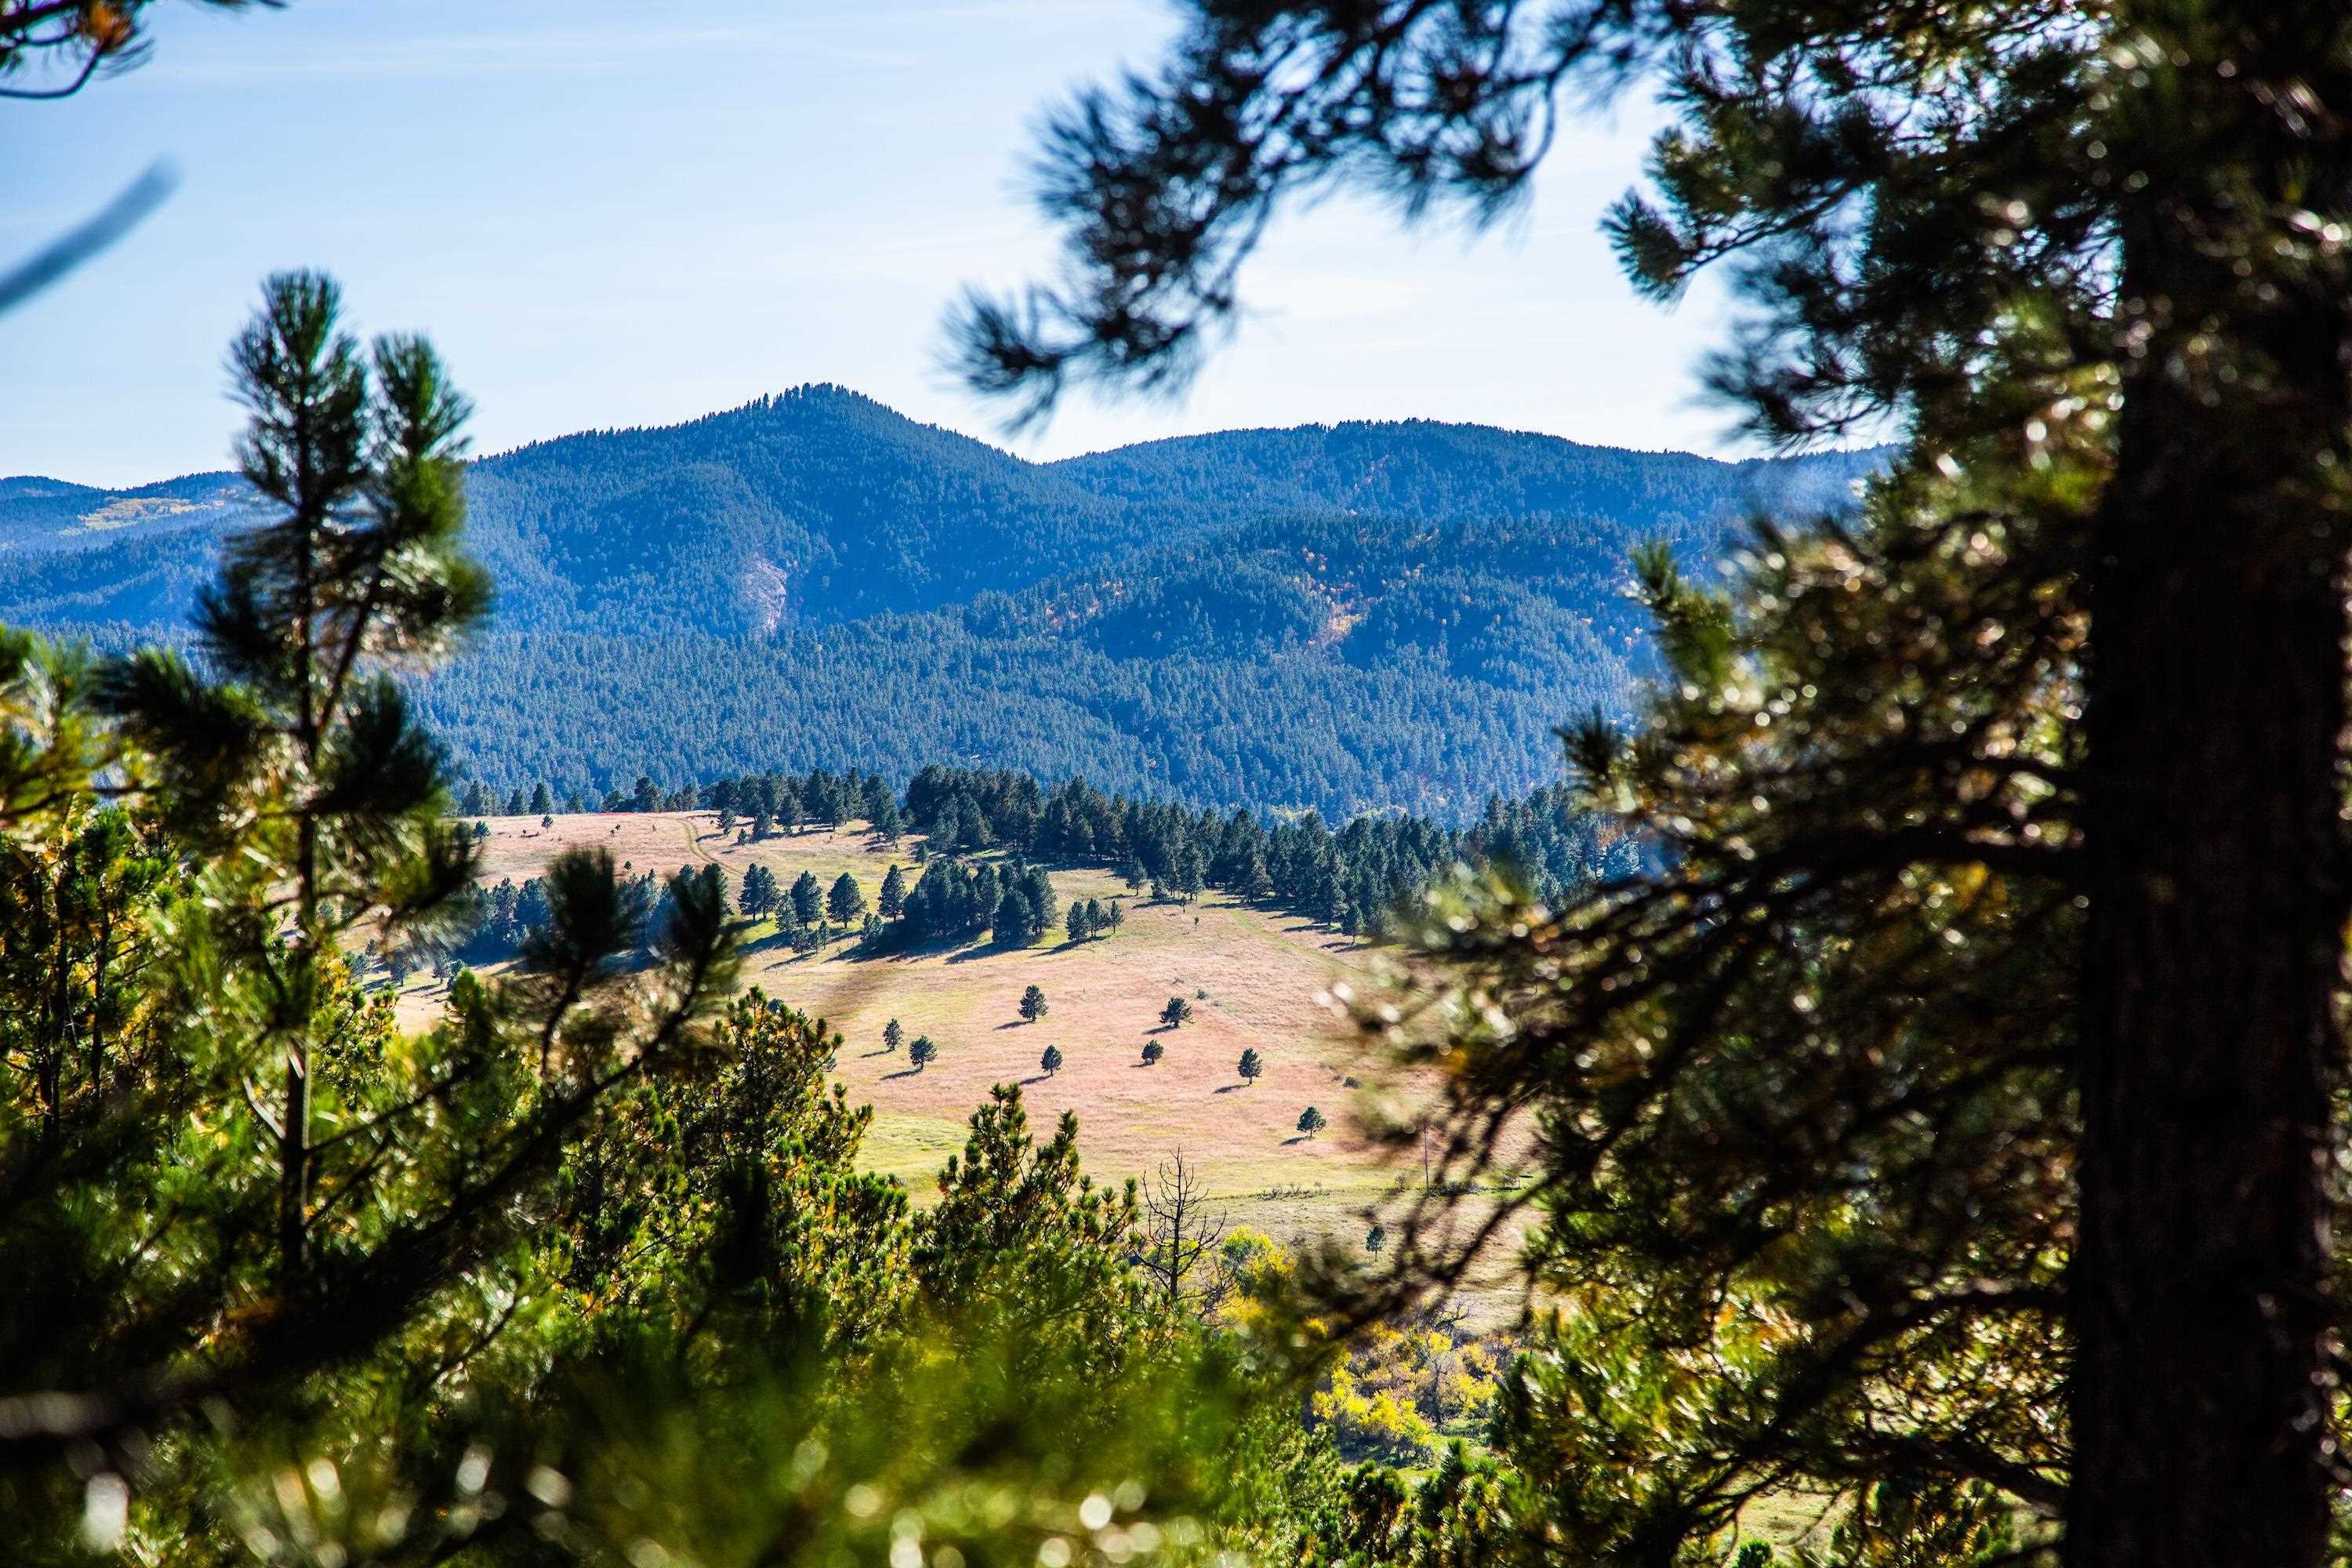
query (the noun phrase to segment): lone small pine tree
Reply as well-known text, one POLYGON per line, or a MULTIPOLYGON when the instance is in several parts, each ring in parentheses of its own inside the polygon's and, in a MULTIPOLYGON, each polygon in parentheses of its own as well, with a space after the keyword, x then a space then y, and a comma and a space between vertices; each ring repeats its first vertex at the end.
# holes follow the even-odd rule
MULTIPOLYGON (((1316 1107, 1309 1105, 1301 1114, 1297 1122, 1297 1131, 1311 1139, 1328 1124, 1327 1119, 1316 1107)), ((1244 1076, 1254 1076, 1245 1072, 1244 1076)))
POLYGON ((917 1070, 920 1070, 935 1058, 939 1049, 928 1036, 917 1037, 908 1047, 908 1059, 917 1070))
POLYGON ((903 1040, 903 1029, 898 1020, 894 1017, 887 1021, 882 1032, 886 1052, 896 1052, 903 1040))
POLYGON ((1171 996, 1160 1016, 1160 1023, 1171 1028, 1179 1028, 1194 1015, 1192 1004, 1180 996, 1171 996))
POLYGON ((1141 1049, 1142 1061, 1148 1066, 1157 1064, 1165 1055, 1165 1047, 1159 1040, 1150 1040, 1144 1043, 1141 1049))
POLYGON ((1044 1051, 1041 1058, 1041 1067, 1048 1078, 1055 1075, 1064 1061, 1064 1057, 1058 1047, 1049 1045, 1044 1051))
POLYGON ((1021 1017, 1026 1022, 1034 1024, 1047 1014, 1049 1007, 1046 996, 1040 986, 1033 984, 1026 987, 1020 999, 1018 1008, 1021 1017))
POLYGON ((1246 1048, 1240 1057, 1237 1069, 1241 1078, 1253 1084, 1264 1072, 1263 1058, 1253 1048, 1246 1048))

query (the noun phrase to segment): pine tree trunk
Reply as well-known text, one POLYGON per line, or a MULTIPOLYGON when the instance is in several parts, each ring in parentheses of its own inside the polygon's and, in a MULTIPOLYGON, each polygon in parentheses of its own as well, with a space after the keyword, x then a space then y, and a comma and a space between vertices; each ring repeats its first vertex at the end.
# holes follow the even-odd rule
POLYGON ((280 1142, 280 1187, 278 1217, 278 1261, 281 1281, 290 1294, 301 1286, 307 1268, 308 1212, 313 1152, 310 1143, 311 1100, 309 1078, 310 1031, 317 1005, 318 943, 320 938, 318 901, 317 820, 307 813, 300 818, 295 871, 299 899, 295 952, 290 955, 299 1015, 291 1023, 287 1043, 280 1142))
POLYGON ((2344 448, 2349 331, 2337 300, 2282 299, 2235 342, 2254 351, 2225 376, 2189 346, 2200 320, 2249 319, 2227 247, 2200 242, 2233 220, 2228 209, 2198 212, 2194 169, 2125 226, 2125 296, 2148 333, 2126 371, 2118 467, 2090 565, 2095 666, 2089 671, 2084 810, 2089 897, 2082 1007, 2081 1230, 2072 1284, 2075 1341, 2068 1552, 2080 1568, 2284 1568, 2320 1562, 2328 1521, 2329 1116, 2345 1047, 2336 1007, 2351 903, 2340 755, 2346 716, 2345 532, 2341 515, 2311 483, 2313 457, 2344 448))

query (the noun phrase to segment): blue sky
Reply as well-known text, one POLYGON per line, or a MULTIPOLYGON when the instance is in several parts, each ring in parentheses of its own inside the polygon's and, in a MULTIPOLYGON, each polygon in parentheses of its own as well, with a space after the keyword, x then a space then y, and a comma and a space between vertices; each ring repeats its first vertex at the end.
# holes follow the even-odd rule
POLYGON ((1704 289, 1669 312, 1633 297, 1596 231, 1601 210, 1635 176, 1648 123, 1638 103, 1562 139, 1524 214, 1475 240, 1447 227, 1404 235, 1379 207, 1336 201, 1293 218, 1267 247, 1249 279, 1242 333, 1180 405, 1072 402, 1045 431, 1016 442, 940 369, 940 314, 964 282, 1012 285, 1051 261, 1053 238, 1022 195, 1022 172, 1039 110, 1075 82, 1154 58, 1174 14, 1141 0, 710 0, 693 8, 635 0, 299 0, 278 13, 158 6, 152 61, 61 105, 0 102, 10 156, 0 216, 0 262, 16 259, 163 157, 181 177, 172 200, 110 253, 0 321, 0 470, 117 485, 222 466, 238 413, 223 396, 222 350, 269 269, 309 264, 338 274, 362 327, 428 331, 478 403, 477 447, 487 452, 582 428, 677 421, 809 380, 849 384, 906 412, 1042 458, 1209 428, 1411 416, 1485 422, 1606 444, 1732 453, 1723 411, 1696 397, 1695 361, 1724 321, 1719 297, 1704 289))

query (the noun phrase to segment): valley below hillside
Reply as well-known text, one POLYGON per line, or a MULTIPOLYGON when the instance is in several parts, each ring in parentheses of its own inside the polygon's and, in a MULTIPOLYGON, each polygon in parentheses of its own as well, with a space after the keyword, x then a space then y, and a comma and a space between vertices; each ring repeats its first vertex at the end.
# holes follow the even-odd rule
MULTIPOLYGON (((987 942, 871 954, 848 936, 801 953, 766 920, 744 925, 744 984, 822 1019, 843 1037, 833 1077, 876 1115, 860 1156, 866 1168, 899 1178, 918 1205, 931 1202, 940 1168, 963 1147, 970 1115, 997 1083, 1020 1084, 1034 1128, 1047 1131, 1065 1110, 1077 1116, 1087 1171, 1100 1183, 1146 1177, 1181 1151, 1230 1221, 1287 1241, 1361 1241, 1368 1210, 1389 1209, 1419 1180, 1418 1165, 1364 1137, 1356 1111, 1386 1075, 1375 1051, 1324 1004, 1333 984, 1369 987, 1381 950, 1297 917, 1210 892, 1187 904, 1134 897, 1110 870, 1055 866, 1049 871, 1058 899, 1121 900, 1128 916, 1118 931, 1073 944, 1059 922, 1034 945, 1006 949, 987 942), (1046 1016, 1024 1022, 1018 1007, 1028 985, 1045 994, 1046 1016), (1159 1016, 1172 996, 1192 1004, 1190 1021, 1171 1028, 1159 1016), (917 1070, 908 1047, 921 1037, 937 1044, 938 1058, 917 1070), (1244 1050, 1259 1053, 1264 1076, 1247 1082, 1235 1070, 1244 1050), (1328 1123, 1310 1137, 1297 1124, 1311 1105, 1328 1123), (883 1030, 895 1017, 904 1041, 887 1049, 883 1030), (1040 1066, 1048 1045, 1063 1053, 1055 1072, 1040 1066), (1165 1052, 1155 1064, 1141 1055, 1154 1042, 1165 1052)), ((635 874, 719 865, 733 889, 758 865, 788 885, 805 869, 825 887, 846 871, 871 896, 894 863, 914 872, 919 838, 887 845, 856 823, 740 844, 707 812, 669 812, 489 817, 483 845, 483 883, 528 881, 565 848, 607 848, 635 874)), ((419 1027, 438 1013, 446 985, 418 973, 400 994, 404 1023, 419 1027)))

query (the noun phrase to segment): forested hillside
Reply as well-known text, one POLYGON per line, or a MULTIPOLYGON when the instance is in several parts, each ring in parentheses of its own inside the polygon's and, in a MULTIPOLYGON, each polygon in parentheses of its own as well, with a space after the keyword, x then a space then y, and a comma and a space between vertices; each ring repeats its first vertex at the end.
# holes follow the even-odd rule
MULTIPOLYGON (((583 433, 478 460, 468 468, 469 535, 499 586, 495 617, 467 655, 419 688, 422 704, 463 765, 497 790, 544 779, 593 798, 651 766, 668 787, 749 766, 863 766, 898 775, 942 756, 1227 806, 1314 806, 1334 814, 1394 806, 1455 819, 1496 790, 1522 791, 1551 776, 1554 723, 1622 700, 1642 631, 1622 592, 1630 551, 1653 537, 1705 555, 1744 517, 1843 505, 1870 453, 1742 464, 1584 447, 1553 437, 1424 422, 1229 432, 1036 465, 835 387, 813 385, 675 427, 583 433)), ((223 531, 255 517, 240 480, 202 474, 121 493, 37 479, 0 480, 0 621, 89 632, 103 643, 152 637, 184 621, 223 531)))

